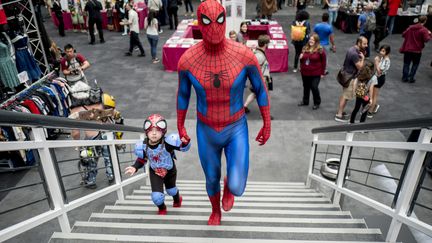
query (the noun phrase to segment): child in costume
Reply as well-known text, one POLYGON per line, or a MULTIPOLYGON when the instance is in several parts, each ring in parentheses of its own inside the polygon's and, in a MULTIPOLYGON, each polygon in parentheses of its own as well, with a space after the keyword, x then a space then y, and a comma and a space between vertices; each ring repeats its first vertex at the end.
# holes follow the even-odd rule
POLYGON ((189 150, 190 146, 189 141, 184 140, 182 141, 177 133, 170 134, 166 136, 167 128, 166 120, 160 114, 152 114, 144 121, 144 128, 147 138, 143 141, 139 141, 135 147, 135 152, 138 157, 133 165, 126 168, 125 170, 125 174, 134 175, 148 160, 150 163, 150 170, 149 172, 152 191, 151 196, 152 200, 159 210, 158 215, 164 215, 168 212, 164 201, 165 197, 163 188, 164 184, 168 195, 172 196, 174 200, 173 207, 181 207, 182 199, 176 186, 176 182, 177 170, 174 162, 175 156, 174 151, 176 150, 184 152, 189 150))

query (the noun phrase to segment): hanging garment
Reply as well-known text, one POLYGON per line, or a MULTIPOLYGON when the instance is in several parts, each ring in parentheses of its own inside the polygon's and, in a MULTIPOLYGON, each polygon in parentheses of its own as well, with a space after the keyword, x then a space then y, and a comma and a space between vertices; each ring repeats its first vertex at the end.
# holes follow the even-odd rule
POLYGON ((1 2, 1 0, 0 1, 0 25, 6 24, 7 22, 7 18, 1 2))
POLYGON ((1 42, 0 43, 0 79, 5 86, 10 88, 14 88, 20 84, 18 77, 18 73, 16 67, 11 58, 9 50, 9 47, 1 42))
POLYGON ((17 35, 13 40, 12 38, 12 43, 14 44, 15 48, 16 65, 18 72, 27 71, 28 76, 30 80, 37 80, 41 77, 42 73, 33 56, 30 52, 28 48, 28 37, 26 36, 17 35))

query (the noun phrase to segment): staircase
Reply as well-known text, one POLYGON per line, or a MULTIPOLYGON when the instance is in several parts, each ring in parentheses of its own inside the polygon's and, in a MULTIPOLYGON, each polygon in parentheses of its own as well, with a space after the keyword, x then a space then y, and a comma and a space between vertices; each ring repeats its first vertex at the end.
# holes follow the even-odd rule
POLYGON ((204 181, 184 181, 178 180, 177 185, 183 198, 182 208, 172 208, 172 198, 167 196, 168 215, 160 216, 150 198, 151 191, 150 186, 142 186, 131 195, 125 197, 125 201, 118 201, 113 205, 107 205, 102 213, 92 213, 88 221, 76 221, 71 233, 65 233, 55 232, 51 238, 50 243, 71 242, 205 242, 278 242, 305 243, 348 242, 352 243, 361 242, 383 242, 380 229, 369 229, 363 219, 353 219, 350 212, 342 211, 338 205, 333 205, 327 197, 314 189, 308 188, 302 183, 253 182, 249 181, 244 196, 236 198, 232 211, 223 213, 221 226, 207 226, 207 221, 211 208, 205 189, 204 181))

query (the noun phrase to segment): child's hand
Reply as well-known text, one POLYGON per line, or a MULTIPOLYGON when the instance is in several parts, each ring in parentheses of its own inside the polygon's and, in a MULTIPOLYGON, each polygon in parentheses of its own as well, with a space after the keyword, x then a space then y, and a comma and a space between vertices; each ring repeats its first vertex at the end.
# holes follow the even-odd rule
POLYGON ((137 171, 135 167, 130 166, 126 168, 125 169, 125 173, 126 175, 130 175, 131 176, 135 174, 136 172, 137 171))

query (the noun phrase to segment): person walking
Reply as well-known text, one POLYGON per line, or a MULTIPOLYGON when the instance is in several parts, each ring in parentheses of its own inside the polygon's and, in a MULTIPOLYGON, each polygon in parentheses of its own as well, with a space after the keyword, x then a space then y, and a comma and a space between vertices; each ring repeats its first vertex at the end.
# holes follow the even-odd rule
POLYGON ((158 21, 156 17, 154 12, 150 12, 148 16, 145 20, 145 25, 147 37, 148 40, 151 48, 151 52, 152 60, 153 64, 159 63, 160 61, 157 57, 156 53, 157 51, 157 46, 159 38, 158 31, 158 21))
POLYGON ((403 66, 403 70, 402 81, 404 82, 415 83, 415 75, 420 62, 421 57, 423 48, 425 47, 425 43, 429 41, 432 37, 431 32, 424 26, 427 21, 427 16, 420 16, 418 19, 418 23, 411 25, 408 29, 403 32, 402 37, 405 39, 399 51, 404 54, 403 66))
POLYGON ((151 12, 157 19, 158 17, 158 32, 161 33, 163 32, 159 23, 159 17, 161 13, 162 11, 163 13, 163 4, 161 0, 148 0, 149 15, 151 12))
POLYGON ((314 110, 319 109, 321 103, 321 99, 319 90, 318 86, 319 86, 320 79, 324 76, 327 64, 326 59, 326 53, 324 49, 320 44, 320 39, 318 34, 312 34, 308 42, 304 47, 302 52, 300 56, 300 63, 301 67, 300 71, 302 76, 303 86, 303 96, 302 100, 297 106, 308 106, 310 93, 312 91, 313 98, 314 104, 312 108, 314 110))
MULTIPOLYGON (((360 36, 364 36, 367 40, 368 44, 369 43, 372 36, 373 32, 376 28, 376 19, 375 15, 373 11, 373 5, 372 3, 368 3, 364 8, 365 12, 360 15, 358 19, 357 27, 360 34, 360 36)), ((370 46, 368 45, 366 49, 366 53, 365 57, 369 57, 370 55, 370 46)))
POLYGON ((185 17, 187 17, 189 10, 190 8, 190 17, 194 17, 194 11, 192 3, 192 0, 184 0, 184 2, 186 10, 185 17))
POLYGON ((365 51, 367 47, 368 43, 367 39, 363 36, 359 36, 356 41, 356 45, 348 49, 343 65, 343 69, 351 78, 350 82, 348 86, 343 88, 343 92, 339 99, 339 105, 337 113, 334 119, 339 122, 347 122, 346 115, 344 111, 347 101, 354 99, 354 84, 353 80, 359 71, 359 70, 363 68, 365 59, 365 51))
MULTIPOLYGON (((323 13, 322 18, 322 22, 319 23, 315 25, 314 30, 315 33, 319 35, 320 45, 325 49, 326 53, 326 63, 328 63, 328 56, 330 52, 331 51, 336 52, 336 48, 334 40, 334 34, 332 26, 328 23, 329 19, 329 14, 327 13, 323 13)), ((326 68, 325 72, 326 76, 328 73, 327 69, 326 68)))
POLYGON ((94 28, 95 24, 96 24, 100 40, 100 43, 105 43, 102 27, 102 19, 100 11, 103 9, 101 4, 99 1, 95 0, 89 0, 86 4, 84 10, 88 12, 88 25, 90 36, 90 43, 88 44, 94 45, 95 43, 95 39, 94 28))
POLYGON ((63 37, 65 36, 64 28, 64 24, 63 13, 59 0, 54 0, 53 3, 52 7, 52 11, 54 12, 57 19, 59 23, 58 27, 59 35, 63 37))
POLYGON ((398 9, 401 3, 401 0, 388 0, 387 8, 388 10, 386 21, 386 29, 388 33, 388 35, 391 35, 393 33, 394 23, 395 19, 397 15, 398 9))
POLYGON ((387 36, 386 25, 387 11, 386 7, 386 3, 384 0, 381 5, 375 10, 376 22, 376 28, 374 32, 373 32, 375 37, 374 40, 374 49, 376 52, 380 52, 379 51, 378 47, 380 46, 380 42, 387 36))
POLYGON ((176 31, 178 24, 178 0, 169 0, 168 3, 168 14, 170 29, 171 30, 175 29, 176 31))
POLYGON ((329 23, 331 25, 333 25, 336 21, 338 13, 339 5, 339 0, 325 0, 326 4, 328 5, 329 23))
POLYGON ((128 20, 125 24, 129 26, 130 30, 130 42, 129 51, 124 54, 127 56, 131 56, 135 46, 137 46, 139 49, 141 53, 139 56, 143 57, 145 56, 145 52, 139 38, 139 29, 138 16, 137 12, 133 9, 131 3, 126 4, 126 9, 128 12, 128 20))
POLYGON ((308 12, 303 10, 296 13, 296 18, 292 23, 291 30, 291 34, 292 44, 294 45, 295 51, 294 67, 293 72, 297 72, 299 57, 305 44, 307 43, 309 39, 310 29, 309 16, 310 16, 308 12))

